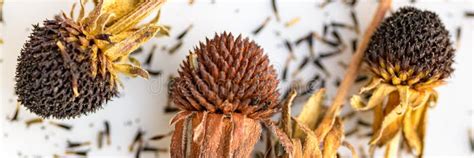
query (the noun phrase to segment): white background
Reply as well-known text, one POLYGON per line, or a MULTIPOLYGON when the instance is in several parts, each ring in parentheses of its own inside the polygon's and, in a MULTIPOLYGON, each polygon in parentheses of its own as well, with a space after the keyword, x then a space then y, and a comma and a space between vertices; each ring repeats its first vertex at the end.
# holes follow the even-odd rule
MULTIPOLYGON (((188 5, 186 1, 171 1, 166 3, 162 10, 161 24, 171 25, 171 36, 152 40, 145 45, 143 52, 136 56, 143 61, 146 58, 152 45, 158 44, 150 69, 163 71, 162 75, 148 80, 123 78, 124 84, 120 98, 116 98, 97 113, 72 120, 51 120, 73 125, 73 129, 68 131, 52 126, 47 123, 26 127, 24 121, 38 117, 22 108, 17 122, 7 121, 14 111, 16 98, 13 93, 16 58, 31 29, 31 25, 39 23, 46 18, 50 19, 61 10, 68 12, 74 0, 6 0, 4 8, 4 23, 0 25, 1 31, 0 35, 5 42, 0 51, 0 123, 0 157, 50 157, 54 154, 64 155, 66 140, 77 141, 91 141, 92 145, 83 149, 90 149, 89 157, 133 157, 134 153, 128 152, 127 148, 139 128, 145 131, 145 138, 169 132, 172 128, 168 125, 169 119, 174 115, 162 113, 166 103, 167 81, 169 74, 175 74, 180 63, 188 52, 200 41, 213 36, 214 32, 226 31, 241 34, 254 40, 262 46, 280 74, 283 69, 284 62, 288 54, 283 44, 284 39, 294 41, 312 31, 321 33, 323 24, 334 21, 350 24, 349 7, 338 1, 323 8, 317 7, 322 1, 290 0, 282 0, 278 3, 282 22, 276 21, 271 8, 270 0, 255 1, 247 0, 231 1, 217 0, 215 4, 208 0, 195 0, 195 5, 188 5), (107 120, 111 123, 112 145, 97 149, 96 138, 98 131, 103 129, 103 120, 107 120), (173 56, 160 48, 164 46, 170 47, 177 42, 176 36, 192 23, 194 28, 185 36, 183 45, 173 56), (257 36, 250 34, 267 16, 271 16, 271 22, 257 36), (302 20, 292 27, 286 28, 283 24, 296 16, 302 20), (277 30, 281 35, 276 35, 277 30)), ((461 46, 457 51, 454 66, 456 70, 446 86, 438 88, 440 94, 439 105, 429 111, 429 123, 426 141, 426 157, 467 157, 472 156, 469 145, 467 128, 473 127, 472 60, 474 27, 473 19, 464 19, 464 10, 474 10, 473 3, 467 0, 454 1, 442 0, 419 0, 415 6, 437 12, 440 16, 453 37, 453 43, 457 43, 454 37, 456 27, 462 27, 461 46)), ((315 67, 311 65, 305 67, 304 71, 293 79, 299 78, 306 80, 317 73, 327 79, 329 97, 335 93, 334 79, 341 78, 344 69, 336 64, 339 60, 348 63, 350 56, 350 39, 362 37, 350 31, 340 29, 339 31, 349 49, 339 56, 322 61, 331 72, 331 76, 327 76, 315 67)), ((363 0, 354 7, 363 32, 371 18, 376 6, 375 0, 363 0)), ((308 52, 307 46, 303 44, 295 49, 297 60, 291 64, 290 72, 294 70, 308 52)), ((169 138, 155 142, 149 142, 150 145, 165 148, 169 145, 169 138)), ((316 41, 315 48, 316 53, 332 49, 316 41)), ((412 4, 407 1, 394 1, 393 8, 412 4)), ((357 141, 351 138, 350 142, 356 145, 368 143, 366 139, 357 141)), ((280 88, 283 94, 290 82, 281 82, 280 88)), ((357 116, 365 120, 370 120, 370 113, 357 116)), ((142 157, 154 157, 154 154, 143 154, 142 157)), ((159 157, 167 157, 168 153, 160 153, 159 157)), ((293 110, 297 112, 300 106, 293 110)))

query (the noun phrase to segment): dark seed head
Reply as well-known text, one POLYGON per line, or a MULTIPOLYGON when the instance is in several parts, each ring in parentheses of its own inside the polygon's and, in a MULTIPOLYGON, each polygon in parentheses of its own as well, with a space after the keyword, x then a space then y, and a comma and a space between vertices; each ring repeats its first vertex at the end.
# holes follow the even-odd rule
MULTIPOLYGON (((34 26, 33 32, 24 46, 18 59, 18 63, 15 76, 16 84, 15 90, 18 95, 19 102, 31 111, 45 118, 51 117, 58 118, 73 118, 88 113, 93 112, 98 109, 106 102, 118 94, 117 89, 112 80, 109 72, 98 74, 94 77, 91 72, 92 63, 91 60, 91 48, 94 42, 87 40, 85 43, 86 36, 76 24, 70 19, 66 19, 58 16, 53 20, 45 20, 43 26, 34 26), (66 51, 63 53, 56 43, 61 42, 66 51), (74 92, 73 87, 77 87, 77 93, 74 92)), ((103 68, 98 65, 98 69, 103 68)))
POLYGON ((405 7, 400 9, 382 23, 372 37, 368 48, 365 55, 365 60, 369 65, 374 73, 380 77, 395 84, 410 85, 422 84, 444 79, 450 76, 453 71, 452 66, 454 54, 454 50, 449 39, 449 33, 444 26, 437 14, 429 11, 424 11, 411 7, 405 7))
POLYGON ((215 35, 214 39, 206 39, 206 43, 200 43, 199 47, 195 48, 181 66, 178 77, 172 89, 172 96, 175 103, 180 109, 190 111, 208 111, 214 113, 221 113, 225 114, 236 113, 241 113, 252 118, 256 118, 269 117, 279 109, 277 100, 279 96, 277 89, 278 82, 275 69, 270 65, 268 57, 263 53, 263 49, 253 42, 248 39, 244 39, 240 36, 235 39, 232 34, 223 33, 219 35, 215 35))

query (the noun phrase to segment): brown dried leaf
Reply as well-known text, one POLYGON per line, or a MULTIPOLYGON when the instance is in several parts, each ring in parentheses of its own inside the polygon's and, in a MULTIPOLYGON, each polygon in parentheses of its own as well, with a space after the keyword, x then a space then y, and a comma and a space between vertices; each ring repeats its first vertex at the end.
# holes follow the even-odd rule
POLYGON ((282 120, 281 118, 282 125, 281 123, 283 131, 285 132, 287 136, 291 136, 292 134, 291 116, 291 107, 294 99, 297 95, 297 94, 296 90, 292 89, 288 97, 286 98, 284 103, 282 107, 282 120))
POLYGON ((280 142, 283 146, 286 152, 292 155, 293 148, 291 139, 282 131, 270 120, 264 120, 263 123, 268 127, 275 133, 278 138, 280 142))

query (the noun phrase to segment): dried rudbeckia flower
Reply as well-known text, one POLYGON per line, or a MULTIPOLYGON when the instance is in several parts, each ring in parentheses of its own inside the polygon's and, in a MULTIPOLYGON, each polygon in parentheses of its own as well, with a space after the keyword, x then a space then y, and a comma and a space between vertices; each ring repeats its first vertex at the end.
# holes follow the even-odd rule
POLYGON ((16 71, 16 90, 19 102, 31 111, 43 117, 66 118, 72 118, 95 111, 118 94, 117 86, 120 82, 117 75, 120 72, 133 77, 138 76, 148 78, 148 73, 142 69, 136 59, 129 57, 130 53, 150 38, 154 37, 157 32, 164 31, 161 26, 156 25, 159 15, 149 23, 141 25, 136 25, 154 11, 160 8, 165 0, 155 0, 143 1, 137 0, 107 1, 99 0, 94 9, 84 18, 84 8, 85 2, 81 0, 81 9, 79 15, 75 21, 72 9, 70 18, 64 14, 56 16, 53 20, 45 20, 42 26, 35 25, 32 33, 21 51, 16 71))
POLYGON ((382 23, 372 37, 364 58, 373 75, 369 84, 361 89, 360 94, 352 97, 351 104, 357 110, 365 110, 374 109, 373 135, 370 142, 372 154, 376 146, 387 145, 386 157, 396 156, 400 141, 407 143, 413 153, 418 156, 422 156, 427 114, 428 107, 436 104, 438 96, 434 88, 443 84, 445 79, 453 72, 452 66, 454 54, 454 50, 450 42, 448 32, 439 18, 434 12, 424 11, 411 7, 406 7, 400 9, 382 23), (361 98, 366 94, 371 94, 368 103, 364 103, 361 98))
POLYGON ((260 121, 266 119, 279 110, 278 101, 279 94, 277 90, 278 81, 275 69, 270 65, 268 57, 263 53, 263 49, 253 42, 240 36, 236 38, 231 34, 224 33, 207 40, 187 56, 187 60, 182 63, 179 75, 172 86, 171 91, 174 103, 182 110, 172 119, 171 123, 176 125, 171 144, 171 157, 248 157, 260 136, 261 130, 260 121))

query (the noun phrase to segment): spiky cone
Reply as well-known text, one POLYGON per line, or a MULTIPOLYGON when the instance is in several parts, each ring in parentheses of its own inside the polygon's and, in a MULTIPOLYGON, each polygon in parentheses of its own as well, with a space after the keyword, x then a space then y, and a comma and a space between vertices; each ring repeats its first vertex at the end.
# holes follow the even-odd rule
POLYGON ((261 130, 261 121, 267 119, 279 110, 278 101, 279 94, 277 90, 278 81, 275 69, 270 65, 268 57, 264 53, 262 48, 248 38, 244 39, 240 36, 236 38, 231 34, 223 33, 210 40, 206 39, 206 43, 202 43, 191 52, 181 66, 178 79, 176 78, 171 91, 174 102, 181 111, 172 119, 171 124, 175 124, 175 130, 172 137, 171 146, 171 157, 248 157, 260 136, 261 130))
MULTIPOLYGON (((265 150, 267 156, 272 157, 278 157, 278 153, 286 153, 285 157, 306 158, 332 158, 337 157, 339 149, 343 146, 350 150, 353 158, 357 158, 358 157, 353 146, 344 140, 344 130, 343 121, 339 116, 335 116, 334 125, 330 127, 320 124, 323 114, 325 113, 323 103, 322 105, 325 95, 325 89, 320 90, 315 92, 305 103, 300 113, 296 118, 291 116, 291 112, 290 108, 292 107, 293 101, 296 96, 296 91, 293 90, 285 100, 282 109, 281 129, 287 138, 277 135, 278 141, 270 141, 275 142, 285 147, 285 151, 280 151, 279 145, 269 144, 265 150), (319 138, 316 132, 316 128, 330 128, 328 133, 325 137, 319 138)), ((274 138, 269 132, 266 137, 274 138)))
POLYGON ((111 7, 111 1, 98 1, 95 8, 84 18, 84 8, 85 2, 81 1, 80 13, 76 20, 73 14, 74 6, 69 17, 64 14, 58 15, 52 20, 44 20, 43 26, 35 25, 32 33, 21 51, 16 71, 16 85, 15 89, 18 96, 18 101, 30 111, 42 117, 65 118, 74 118, 100 109, 102 105, 117 95, 120 82, 117 75, 121 73, 134 77, 139 76, 147 79, 148 73, 142 69, 136 59, 129 57, 130 53, 159 32, 166 32, 162 27, 155 24, 158 20, 158 16, 149 23, 142 25, 136 25, 151 13, 158 10, 164 1, 160 0, 145 1, 135 0, 125 0, 119 2, 136 2, 134 6, 124 9, 118 6, 111 7))
POLYGON ((374 133, 370 142, 372 154, 376 146, 387 146, 385 157, 395 157, 400 143, 406 143, 415 155, 422 157, 428 107, 435 105, 437 101, 438 95, 435 88, 443 84, 445 79, 449 77, 453 70, 451 66, 453 62, 454 51, 449 39, 449 33, 437 15, 429 11, 424 11, 411 7, 405 7, 400 9, 382 23, 372 37, 364 58, 373 75, 369 84, 362 88, 359 95, 351 97, 351 103, 354 108, 361 111, 373 109, 374 113, 374 119, 372 129, 374 133), (372 94, 367 103, 362 101, 363 95, 372 94), (399 140, 401 134, 403 140, 399 140))

